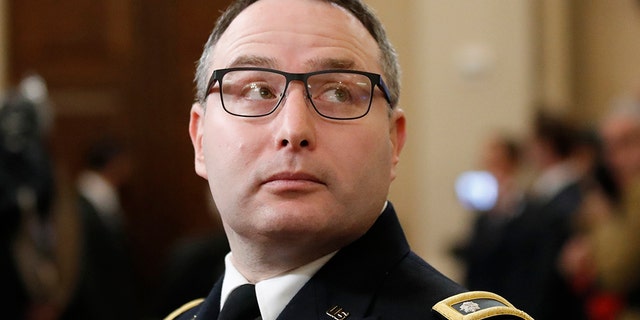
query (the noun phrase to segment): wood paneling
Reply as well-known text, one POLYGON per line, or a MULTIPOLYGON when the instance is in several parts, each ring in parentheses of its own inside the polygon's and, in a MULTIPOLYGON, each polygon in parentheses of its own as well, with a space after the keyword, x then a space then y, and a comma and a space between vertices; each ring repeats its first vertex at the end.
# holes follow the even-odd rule
POLYGON ((55 113, 54 127, 50 137, 52 153, 58 166, 73 176, 81 169, 81 154, 90 142, 106 133, 125 138, 130 145, 134 162, 134 174, 123 198, 139 267, 146 274, 146 282, 152 286, 168 247, 179 237, 214 231, 218 225, 212 220, 205 181, 195 175, 193 168, 193 153, 187 133, 189 111, 193 98, 193 73, 203 45, 219 13, 230 1, 109 0, 75 1, 71 0, 11 0, 8 5, 9 27, 9 80, 15 84, 26 72, 37 72, 47 81, 55 113))

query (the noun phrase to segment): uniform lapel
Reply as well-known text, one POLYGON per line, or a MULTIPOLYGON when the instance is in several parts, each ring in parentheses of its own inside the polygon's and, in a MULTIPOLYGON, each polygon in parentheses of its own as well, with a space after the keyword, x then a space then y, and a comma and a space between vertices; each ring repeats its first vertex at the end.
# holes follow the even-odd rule
POLYGON ((197 313, 190 317, 185 318, 187 319, 217 319, 220 311, 220 304, 222 284, 222 276, 215 284, 209 294, 205 300, 200 306, 197 313))

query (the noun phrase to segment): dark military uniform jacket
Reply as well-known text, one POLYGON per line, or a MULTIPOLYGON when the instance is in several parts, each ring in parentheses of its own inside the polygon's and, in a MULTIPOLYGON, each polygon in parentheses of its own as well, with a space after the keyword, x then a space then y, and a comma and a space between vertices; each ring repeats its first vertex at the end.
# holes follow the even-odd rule
MULTIPOLYGON (((411 251, 392 205, 390 203, 368 232, 359 239, 343 248, 322 267, 300 290, 292 299, 279 316, 277 320, 292 320, 309 319, 327 320, 418 319, 440 319, 431 309, 437 302, 455 294, 462 293, 465 289, 443 275, 411 251)), ((177 319, 216 320, 219 312, 222 278, 214 286, 208 297, 201 303, 181 313, 177 319)))

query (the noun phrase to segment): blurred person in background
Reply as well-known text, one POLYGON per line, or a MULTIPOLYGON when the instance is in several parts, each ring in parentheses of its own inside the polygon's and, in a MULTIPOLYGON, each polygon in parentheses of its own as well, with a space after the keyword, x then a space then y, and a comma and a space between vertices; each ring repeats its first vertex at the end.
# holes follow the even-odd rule
POLYGON ((35 74, 24 78, 16 89, 7 93, 0 102, 0 219, 0 285, 2 318, 11 319, 53 319, 55 315, 55 295, 59 280, 55 264, 54 239, 52 217, 55 189, 53 168, 46 143, 50 120, 50 109, 47 99, 47 90, 43 79, 35 74))
MULTIPOLYGON (((521 148, 517 140, 505 134, 497 133, 490 136, 483 146, 480 161, 480 169, 483 171, 472 173, 480 175, 475 183, 483 183, 482 174, 489 174, 485 183, 477 187, 486 190, 491 189, 496 191, 482 194, 491 198, 481 202, 490 204, 485 206, 480 203, 476 204, 462 200, 466 207, 476 214, 472 229, 462 248, 460 253, 466 268, 465 285, 472 290, 496 290, 494 283, 501 275, 496 273, 500 268, 495 265, 497 252, 505 227, 510 219, 519 214, 522 209, 524 190, 519 177, 521 166, 521 148)), ((458 192, 459 197, 464 198, 464 195, 458 192)))
POLYGON ((620 299, 618 295, 602 288, 596 279, 593 261, 589 257, 590 252, 589 239, 605 220, 610 218, 613 213, 613 208, 620 196, 611 172, 605 162, 603 146, 598 133, 589 129, 582 132, 579 136, 573 158, 578 168, 582 173, 583 200, 574 220, 572 235, 562 248, 559 264, 562 273, 569 282, 575 294, 581 297, 584 302, 584 309, 588 319, 595 320, 602 320, 615 319, 620 309, 620 299))
POLYGON ((107 137, 99 140, 92 144, 86 153, 86 170, 81 173, 77 181, 78 203, 78 211, 81 232, 78 262, 78 277, 71 301, 62 319, 139 319, 140 308, 137 304, 137 286, 123 213, 121 208, 119 191, 128 180, 131 170, 131 160, 125 146, 116 139, 107 137))
POLYGON ((622 195, 620 205, 615 209, 617 213, 597 230, 594 236, 594 256, 599 280, 605 288, 609 288, 623 295, 625 308, 621 313, 621 318, 628 319, 640 319, 640 164, 640 89, 635 96, 620 101, 613 112, 606 118, 601 128, 602 137, 604 142, 606 158, 622 195))
POLYGON ((487 144, 481 160, 484 168, 495 177, 498 187, 498 194, 495 204, 491 210, 491 214, 505 217, 509 217, 518 213, 521 209, 522 200, 524 191, 519 176, 522 164, 522 153, 520 144, 516 139, 506 134, 496 134, 489 140, 487 144))
POLYGON ((607 314, 610 318, 601 317, 597 319, 640 319, 640 245, 640 94, 618 100, 614 105, 611 112, 602 121, 600 128, 606 164, 612 173, 619 195, 607 205, 590 205, 591 229, 585 241, 577 242, 570 248, 573 258, 568 265, 590 277, 598 288, 609 294, 608 299, 593 300, 586 308, 596 315, 607 314))
POLYGON ((532 316, 537 319, 584 319, 582 301, 571 289, 569 280, 565 278, 559 267, 560 253, 566 241, 571 237, 574 217, 582 201, 581 173, 575 165, 572 157, 575 145, 576 133, 574 126, 565 119, 545 111, 539 111, 535 116, 531 132, 531 137, 526 148, 528 163, 535 173, 533 182, 526 194, 523 210, 508 222, 497 250, 498 254, 494 262, 499 268, 497 275, 493 280, 496 292, 529 310, 532 316))

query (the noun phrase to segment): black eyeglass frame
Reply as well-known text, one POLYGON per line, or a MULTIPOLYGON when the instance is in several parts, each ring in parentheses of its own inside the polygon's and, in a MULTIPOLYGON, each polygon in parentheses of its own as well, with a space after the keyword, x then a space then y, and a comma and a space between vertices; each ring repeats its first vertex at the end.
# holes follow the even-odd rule
POLYGON ((285 77, 286 81, 282 95, 271 111, 267 113, 258 115, 242 115, 231 112, 225 107, 222 89, 219 90, 221 103, 224 110, 229 114, 240 117, 254 118, 268 116, 277 110, 285 96, 291 81, 300 81, 304 83, 305 90, 307 97, 311 103, 315 111, 322 117, 334 120, 353 120, 361 118, 365 116, 369 113, 373 99, 375 86, 379 87, 383 94, 389 108, 392 108, 389 91, 380 74, 357 70, 341 69, 332 69, 317 71, 306 73, 291 73, 268 68, 254 67, 234 67, 214 70, 209 81, 205 92, 207 96, 211 93, 212 88, 216 82, 220 83, 225 75, 230 72, 247 70, 248 71, 261 71, 279 74, 285 77), (326 74, 329 73, 347 73, 363 75, 369 78, 371 85, 370 97, 366 112, 360 116, 347 118, 330 117, 323 114, 316 107, 310 94, 307 81, 309 77, 320 74, 326 74))

